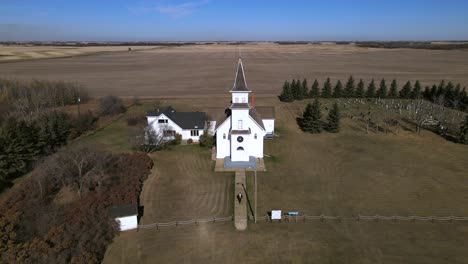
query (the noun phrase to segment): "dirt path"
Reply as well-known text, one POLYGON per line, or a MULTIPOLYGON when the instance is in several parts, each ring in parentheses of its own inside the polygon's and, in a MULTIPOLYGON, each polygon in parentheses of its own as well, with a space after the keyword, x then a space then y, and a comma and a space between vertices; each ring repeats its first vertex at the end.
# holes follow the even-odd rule
POLYGON ((247 194, 245 193, 246 179, 245 171, 241 170, 235 172, 235 189, 234 198, 235 196, 234 205, 234 217, 235 225, 236 229, 242 231, 247 228, 247 194), (239 202, 237 195, 238 196, 240 193, 242 196, 239 202))

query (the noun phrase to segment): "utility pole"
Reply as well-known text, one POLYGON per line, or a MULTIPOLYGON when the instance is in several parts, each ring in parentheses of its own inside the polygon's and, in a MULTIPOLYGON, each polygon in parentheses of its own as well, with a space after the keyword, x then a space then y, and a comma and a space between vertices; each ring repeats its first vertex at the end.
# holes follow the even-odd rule
POLYGON ((257 223, 257 171, 255 168, 254 182, 255 180, 255 206, 254 204, 255 208, 254 219, 254 223, 257 223))

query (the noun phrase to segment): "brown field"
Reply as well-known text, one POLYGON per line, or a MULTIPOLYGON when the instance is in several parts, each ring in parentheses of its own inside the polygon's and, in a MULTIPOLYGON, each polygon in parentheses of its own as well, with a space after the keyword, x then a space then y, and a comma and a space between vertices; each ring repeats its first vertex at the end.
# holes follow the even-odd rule
MULTIPOLYGON (((233 83, 237 58, 240 50, 244 60, 247 82, 256 94, 263 96, 277 95, 285 79, 300 78, 318 78, 321 82, 327 77, 334 79, 345 79, 350 75, 367 80, 374 78, 399 79, 400 85, 407 80, 420 80, 423 85, 436 83, 443 79, 468 85, 468 51, 448 51, 401 49, 378 49, 360 48, 353 45, 316 44, 298 45, 279 45, 271 43, 252 43, 240 46, 223 44, 152 48, 138 47, 139 51, 127 52, 125 47, 78 48, 78 53, 88 55, 55 59, 22 61, 0 64, 0 78, 10 78, 29 79, 33 78, 72 81, 80 82, 87 86, 93 95, 100 96, 109 94, 132 97, 186 97, 223 96, 233 83)), ((33 51, 0 46, 0 54, 7 55, 2 57, 14 56, 15 52, 24 53, 39 53, 49 51, 49 47, 29 48, 33 51)), ((50 52, 60 52, 74 48, 63 48, 51 47, 50 52)))
MULTIPOLYGON (((257 100, 257 105, 275 105, 279 138, 266 141, 265 152, 273 157, 265 159, 268 172, 259 173, 258 214, 262 215, 273 209, 299 212, 303 214, 351 216, 356 215, 414 215, 429 216, 468 215, 467 167, 468 147, 447 141, 427 130, 418 135, 409 131, 402 131, 397 134, 374 133, 366 134, 363 126, 355 120, 344 119, 342 132, 335 134, 324 133, 316 135, 302 133, 294 121, 306 102, 280 103, 277 99, 263 97, 257 100)), ((235 231, 232 222, 173 227, 158 230, 150 229, 122 233, 107 250, 104 263, 318 263, 468 263, 468 223, 458 222, 354 221, 309 221, 298 223, 250 223, 246 232, 235 231)), ((145 183, 140 203, 145 207, 142 224, 175 220, 187 220, 195 217, 226 216, 232 213, 233 173, 212 173, 213 162, 209 160, 209 152, 195 146, 180 146, 154 154, 155 170, 145 183)), ((165 104, 175 105, 180 109, 202 110, 205 105, 222 106, 224 102, 220 100, 179 98, 163 100, 165 104)), ((103 138, 109 133, 118 141, 115 128, 99 132, 103 138)), ((253 200, 252 181, 248 181, 248 190, 253 200)), ((154 103, 147 101, 142 108, 148 108, 154 103)), ((330 105, 330 101, 323 100, 324 105, 330 105)))

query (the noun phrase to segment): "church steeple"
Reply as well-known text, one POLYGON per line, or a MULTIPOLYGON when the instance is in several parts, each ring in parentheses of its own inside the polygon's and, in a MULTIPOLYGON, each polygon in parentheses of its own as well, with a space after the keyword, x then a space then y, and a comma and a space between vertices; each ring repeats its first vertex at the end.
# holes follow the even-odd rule
POLYGON ((239 58, 238 63, 235 80, 234 83, 233 87, 230 92, 251 92, 251 91, 248 87, 246 82, 245 77, 242 60, 243 59, 239 58))

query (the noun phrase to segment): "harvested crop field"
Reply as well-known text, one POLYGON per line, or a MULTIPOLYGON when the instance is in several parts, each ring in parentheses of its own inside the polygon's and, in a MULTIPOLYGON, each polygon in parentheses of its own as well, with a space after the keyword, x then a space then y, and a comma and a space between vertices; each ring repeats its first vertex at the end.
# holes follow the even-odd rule
MULTIPOLYGON (((174 47, 162 47, 132 51, 103 52, 73 57, 42 60, 33 60, 5 63, 0 63, 0 77, 4 78, 65 80, 80 82, 87 86, 93 95, 100 96, 111 94, 120 96, 159 97, 183 97, 224 96, 232 84, 234 77, 237 58, 241 52, 248 83, 257 95, 277 95, 285 79, 300 78, 318 78, 321 82, 328 76, 334 79, 345 79, 350 75, 367 80, 374 78, 399 79, 400 85, 407 80, 420 80, 423 85, 432 84, 444 79, 468 85, 468 51, 449 51, 398 49, 379 49, 361 48, 351 45, 316 44, 296 45, 280 45, 272 43, 251 43, 243 45, 216 44, 174 47)), ((0 47, 0 53, 4 53, 5 47, 0 47)))

